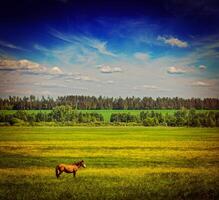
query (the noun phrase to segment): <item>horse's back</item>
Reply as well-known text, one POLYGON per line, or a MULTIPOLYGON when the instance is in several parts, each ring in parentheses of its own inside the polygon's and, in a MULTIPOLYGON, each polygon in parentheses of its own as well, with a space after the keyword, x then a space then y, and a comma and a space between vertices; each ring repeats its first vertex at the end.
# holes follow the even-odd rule
POLYGON ((64 164, 60 164, 56 167, 61 171, 65 171, 67 173, 72 173, 73 171, 77 171, 78 167, 75 165, 68 165, 64 164))

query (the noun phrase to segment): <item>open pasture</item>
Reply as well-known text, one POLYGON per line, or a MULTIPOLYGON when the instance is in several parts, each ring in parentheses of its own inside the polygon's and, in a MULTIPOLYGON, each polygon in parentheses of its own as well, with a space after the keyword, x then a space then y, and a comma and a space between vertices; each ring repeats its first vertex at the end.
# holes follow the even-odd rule
POLYGON ((0 127, 0 150, 1 154, 0 165, 0 199, 119 199, 219 199, 219 128, 171 128, 157 127, 153 128, 137 127, 72 127, 0 127), (71 174, 62 174, 59 180, 55 178, 55 166, 60 163, 71 163, 82 159, 86 162, 87 168, 79 170, 76 178, 71 174))

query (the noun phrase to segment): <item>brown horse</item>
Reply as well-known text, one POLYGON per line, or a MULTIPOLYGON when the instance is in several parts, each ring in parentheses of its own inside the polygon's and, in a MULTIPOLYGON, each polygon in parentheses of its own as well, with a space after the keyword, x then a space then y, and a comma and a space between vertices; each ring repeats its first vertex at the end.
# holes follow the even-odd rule
POLYGON ((80 161, 75 163, 69 164, 71 165, 61 164, 57 165, 55 170, 56 174, 56 177, 59 178, 59 177, 62 173, 63 172, 69 173, 73 173, 73 174, 75 178, 77 170, 81 167, 86 168, 86 166, 83 160, 80 161))

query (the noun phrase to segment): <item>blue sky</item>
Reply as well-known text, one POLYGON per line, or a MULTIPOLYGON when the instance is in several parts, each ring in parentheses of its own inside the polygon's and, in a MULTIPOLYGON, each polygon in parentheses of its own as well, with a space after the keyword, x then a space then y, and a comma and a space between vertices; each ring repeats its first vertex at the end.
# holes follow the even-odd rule
POLYGON ((90 1, 50 0, 41 1, 27 0, 22 0, 18 2, 10 0, 0 2, 0 96, 18 95, 20 96, 33 94, 39 96, 55 96, 81 94, 86 95, 124 97, 129 96, 175 97, 176 96, 188 98, 195 97, 219 97, 219 65, 219 4, 215 1, 157 1, 148 2, 138 1, 90 1))

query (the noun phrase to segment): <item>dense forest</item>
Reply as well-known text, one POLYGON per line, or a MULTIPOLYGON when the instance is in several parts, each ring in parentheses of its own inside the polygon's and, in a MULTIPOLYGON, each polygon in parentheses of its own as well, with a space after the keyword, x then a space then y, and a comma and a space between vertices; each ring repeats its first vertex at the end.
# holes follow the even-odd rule
POLYGON ((64 105, 68 105, 75 109, 91 110, 110 109, 117 109, 115 110, 122 109, 134 110, 151 109, 183 109, 181 108, 190 109, 219 109, 219 99, 215 98, 204 98, 206 99, 195 98, 185 99, 176 97, 174 98, 170 98, 166 97, 154 99, 150 97, 145 97, 141 98, 137 97, 117 98, 113 98, 98 96, 100 97, 90 96, 67 96, 59 97, 55 99, 51 97, 44 97, 38 98, 32 95, 28 97, 9 96, 8 98, 0 98, 0 109, 3 110, 50 110, 57 106, 64 105))
POLYGON ((28 113, 27 111, 23 110, 19 110, 13 114, 5 114, 4 112, 0 112, 0 123, 4 123, 2 125, 32 125, 36 125, 36 123, 45 122, 54 122, 58 124, 68 125, 72 125, 76 123, 78 124, 82 123, 86 123, 103 122, 104 120, 103 116, 101 114, 93 112, 91 113, 86 113, 78 112, 74 110, 69 106, 58 106, 54 108, 49 112, 48 113, 39 111, 40 112, 34 113, 28 113))
POLYGON ((116 113, 111 115, 111 117, 110 121, 114 123, 137 123, 141 125, 148 126, 167 126, 180 127, 184 126, 191 127, 212 127, 219 126, 219 112, 214 112, 212 111, 199 113, 195 111, 197 110, 192 109, 190 110, 181 110, 177 111, 173 114, 162 114, 161 112, 147 111, 143 111, 138 115, 132 115, 128 113, 116 113))
POLYGON ((169 113, 164 114, 160 112, 148 111, 141 111, 138 115, 134 115, 129 113, 112 113, 110 118, 110 122, 106 122, 101 114, 96 112, 83 113, 74 109, 70 106, 62 106, 64 105, 55 107, 49 112, 38 111, 40 112, 30 112, 23 110, 19 110, 14 113, 0 112, 0 125, 53 125, 66 125, 71 126, 80 124, 93 125, 130 125, 159 126, 173 126, 204 127, 214 127, 219 126, 219 112, 213 111, 209 111, 197 112, 193 109, 189 110, 179 110, 171 114, 169 113))

